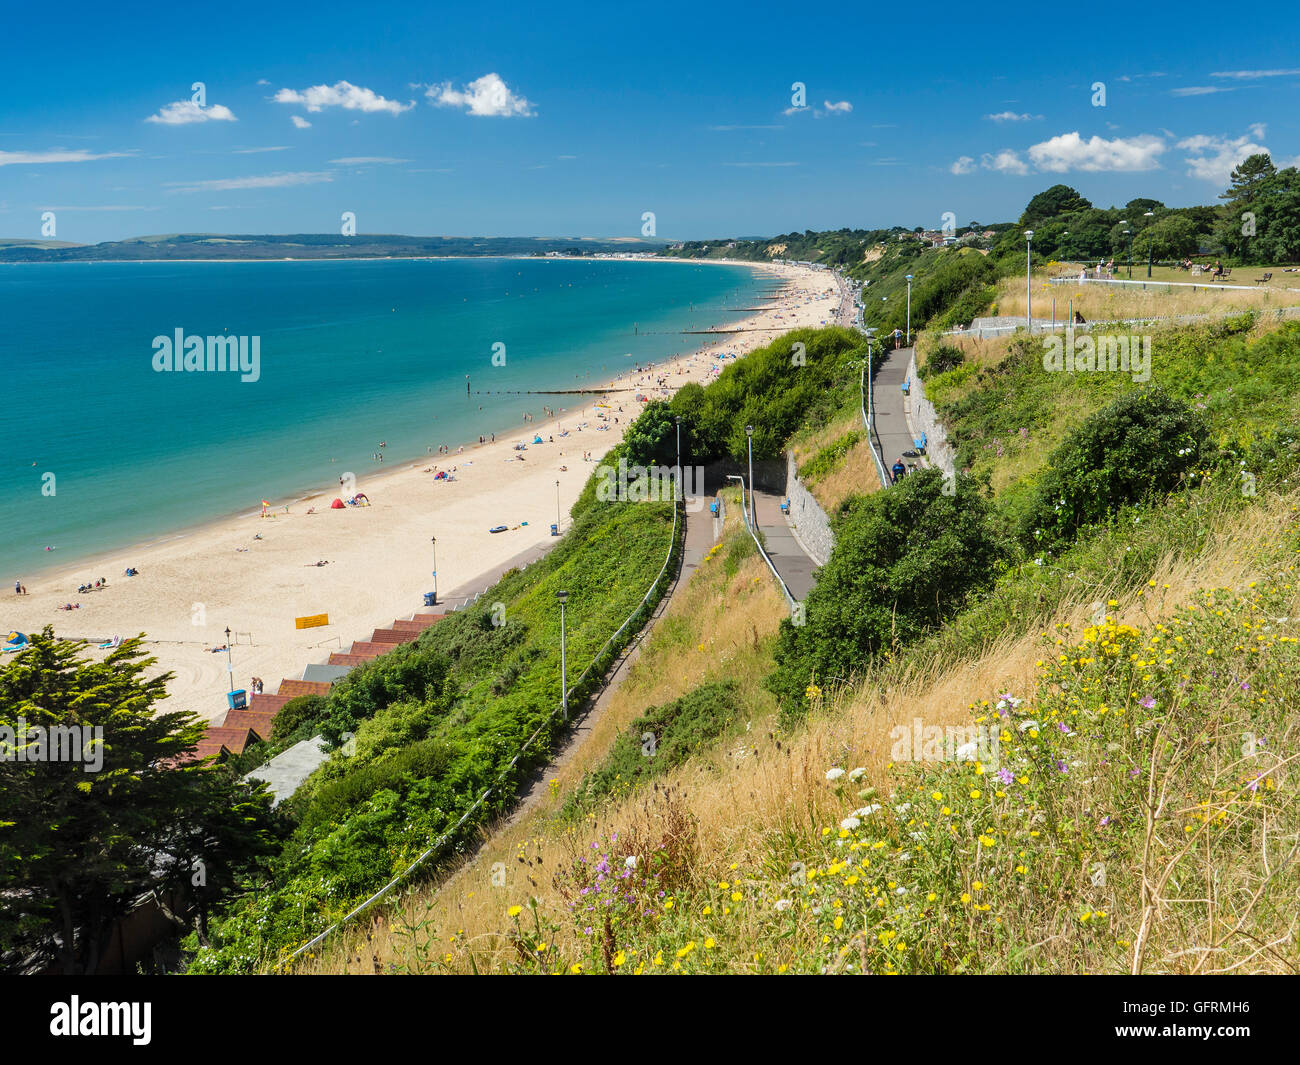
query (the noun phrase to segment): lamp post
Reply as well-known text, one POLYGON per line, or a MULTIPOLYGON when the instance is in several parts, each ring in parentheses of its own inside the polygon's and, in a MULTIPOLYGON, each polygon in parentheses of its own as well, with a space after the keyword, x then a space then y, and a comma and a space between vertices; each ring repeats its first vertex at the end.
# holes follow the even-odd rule
POLYGON ((1061 236, 1062 246, 1060 250, 1063 261, 1069 258, 1063 243, 1065 238, 1066 238, 1070 235, 1069 231, 1064 231, 1061 236))
MULTIPOLYGON (((1148 273, 1148 280, 1152 277, 1154 235, 1151 231, 1151 222, 1148 222, 1149 242, 1148 273)), ((1144 213, 1144 217, 1150 219, 1154 219, 1154 210, 1149 210, 1144 213)))
POLYGON ((753 425, 747 425, 746 428, 748 452, 749 474, 749 493, 751 525, 756 527, 756 513, 754 501, 754 482, 752 456, 752 447, 753 425))
MULTIPOLYGON (((680 441, 681 416, 675 416, 676 436, 676 491, 674 497, 675 499, 684 498, 681 491, 682 479, 681 450, 680 441)), ((698 484, 694 486, 694 491, 703 491, 698 484)))
POLYGON ((433 582, 433 594, 432 592, 433 605, 437 605, 437 580, 436 557, 436 537, 431 537, 431 545, 433 556, 433 568, 432 572, 433 582))
MULTIPOLYGON (((1126 228, 1121 229, 1121 236, 1130 236, 1130 231, 1126 228)), ((1122 227, 1127 227, 1129 224, 1127 220, 1120 220, 1119 224, 1122 227)), ((1131 278, 1131 265, 1130 267, 1129 275, 1131 278)), ((1131 249, 1130 251, 1130 260, 1131 258, 1131 249)), ((1131 240, 1130 242, 1130 250, 1131 248, 1131 240)))
POLYGON ((907 285, 907 346, 911 347, 910 312, 910 294, 914 275, 908 274, 905 278, 907 285))
POLYGON ((1024 233, 1027 243, 1026 275, 1027 289, 1027 326, 1030 333, 1032 333, 1032 304, 1031 255, 1033 230, 1028 230, 1024 233))
POLYGON ((228 658, 229 690, 232 694, 234 690, 233 679, 233 664, 231 638, 232 634, 228 626, 225 630, 226 640, 226 647, 228 658))
POLYGON ((1131 230, 1126 229, 1123 234, 1128 237, 1127 276, 1131 280, 1132 254, 1132 238, 1133 234, 1131 230))
POLYGON ((556 596, 560 606, 561 622, 561 654, 562 710, 563 720, 567 722, 567 670, 565 624, 565 607, 569 593, 565 590, 559 590, 556 596))
POLYGON ((561 519, 560 487, 561 483, 557 478, 556 482, 557 494, 557 517, 556 530, 558 534, 561 519))

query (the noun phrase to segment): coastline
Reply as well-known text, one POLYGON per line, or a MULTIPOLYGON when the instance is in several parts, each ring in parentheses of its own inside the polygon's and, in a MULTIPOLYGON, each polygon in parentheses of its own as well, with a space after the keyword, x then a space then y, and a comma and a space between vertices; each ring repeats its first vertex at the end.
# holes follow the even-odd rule
POLYGON ((708 380, 714 359, 725 350, 740 356, 791 329, 832 321, 837 299, 833 273, 789 266, 707 260, 728 265, 743 265, 793 285, 795 292, 727 327, 757 330, 725 335, 638 373, 631 367, 580 396, 553 396, 555 416, 500 430, 495 443, 451 444, 450 454, 404 457, 389 468, 357 475, 355 488, 370 497, 372 506, 330 511, 334 486, 321 485, 273 502, 267 518, 245 511, 206 520, 136 545, 52 565, 27 582, 28 597, 9 593, 8 625, 27 632, 51 623, 59 635, 94 640, 146 632, 146 647, 159 661, 150 673, 174 672, 168 689, 177 706, 218 722, 225 715, 226 656, 205 649, 224 645, 226 626, 236 633, 234 687, 246 687, 248 675, 261 676, 273 692, 280 678, 299 676, 306 664, 421 608, 421 592, 431 590, 432 536, 436 536, 440 602, 453 587, 478 587, 478 579, 522 553, 547 546, 551 522, 567 523, 567 511, 598 462, 618 441, 640 407, 631 394, 608 389, 632 386, 653 398, 666 398, 687 382, 708 380), (293 617, 328 612, 328 628, 294 629, 293 617), (78 596, 75 587, 108 574, 107 588, 78 596), (424 470, 456 468, 455 481, 436 480, 424 470), (601 429, 596 403, 609 402, 608 428, 601 429), (59 604, 80 601, 81 609, 61 612, 59 604), (503 535, 486 532, 499 523, 512 527, 503 535), (126 565, 141 570, 133 579, 122 575, 126 565))

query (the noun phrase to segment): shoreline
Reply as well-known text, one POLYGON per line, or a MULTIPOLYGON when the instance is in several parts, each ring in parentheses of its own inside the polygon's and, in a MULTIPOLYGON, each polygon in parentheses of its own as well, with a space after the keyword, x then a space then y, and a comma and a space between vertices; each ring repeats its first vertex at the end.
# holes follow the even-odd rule
POLYGON ((211 518, 133 545, 53 564, 27 582, 28 596, 8 594, 7 625, 29 633, 49 623, 64 638, 94 640, 145 633, 145 648, 159 660, 149 675, 170 671, 169 696, 211 722, 225 717, 226 656, 206 650, 224 644, 227 624, 234 634, 235 676, 260 675, 274 692, 280 678, 299 677, 306 664, 421 608, 421 593, 432 589, 432 538, 435 534, 440 602, 450 589, 479 588, 483 576, 521 553, 553 545, 548 526, 568 524, 568 510, 590 477, 590 463, 599 463, 642 408, 630 394, 608 391, 630 387, 653 399, 667 398, 688 381, 706 382, 726 352, 736 359, 791 329, 833 322, 838 300, 833 273, 773 264, 731 262, 793 286, 785 298, 726 327, 756 331, 695 338, 707 342, 636 370, 635 364, 576 398, 582 402, 561 411, 556 395, 553 416, 498 430, 496 443, 468 441, 441 455, 410 456, 356 477, 355 490, 367 493, 371 507, 329 510, 337 486, 322 484, 273 501, 264 519, 255 508, 211 518), (293 617, 328 612, 328 628, 294 629, 293 617), (76 585, 108 574, 107 588, 78 596, 76 585), (427 470, 454 468, 455 480, 436 480, 427 470), (487 528, 505 523, 510 531, 489 536, 487 528), (65 612, 58 605, 79 601, 82 609, 65 612), (134 579, 121 575, 128 564, 141 572, 134 579), (602 422, 600 403, 609 403, 607 421, 602 422))
MULTIPOLYGON (((238 508, 211 514, 120 546, 30 565, 18 579, 33 584, 69 578, 74 570, 98 568, 126 554, 143 554, 155 548, 201 534, 217 526, 258 516, 259 510, 238 508)), ((532 261, 538 256, 486 256, 368 257, 354 259, 288 260, 279 259, 259 260, 109 260, 116 263, 171 263, 256 262, 373 261, 458 261, 466 258, 532 261)), ((380 466, 354 478, 359 491, 363 481, 377 485, 385 478, 428 460, 448 459, 462 446, 467 454, 480 446, 476 439, 449 443, 453 451, 446 455, 428 454, 396 459, 388 470, 380 466)), ((629 371, 587 386, 580 392, 530 390, 520 395, 551 395, 556 401, 566 395, 583 399, 585 407, 606 400, 613 388, 629 371)), ((332 484, 305 485, 289 495, 270 499, 272 511, 330 495, 334 489, 332 484)), ((751 267, 756 277, 769 268, 782 269, 771 264, 733 260, 697 260, 724 265, 751 267)), ((488 434, 503 435, 524 430, 519 424, 488 430, 488 434)), ((646 258, 650 262, 690 262, 695 260, 664 258, 646 258)), ((552 256, 569 261, 593 261, 596 257, 552 256)), ((745 325, 761 316, 753 314, 730 325, 745 325)), ((603 261, 629 261, 621 256, 601 255, 603 261)), ((544 426, 555 419, 548 419, 526 425, 544 426)), ((674 362, 688 353, 683 354, 665 361, 674 362)), ((30 265, 25 263, 3 263, 2 265, 30 265)), ((705 345, 692 352, 704 351, 705 345)), ((542 406, 557 406, 553 402, 542 406)))

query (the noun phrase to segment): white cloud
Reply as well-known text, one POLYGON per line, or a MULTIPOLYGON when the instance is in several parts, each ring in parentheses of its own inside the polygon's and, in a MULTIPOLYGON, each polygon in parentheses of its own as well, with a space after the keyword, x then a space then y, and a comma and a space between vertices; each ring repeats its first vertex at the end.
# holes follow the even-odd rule
POLYGON ((409 162, 413 160, 401 158, 374 156, 361 156, 357 157, 347 157, 329 160, 331 164, 343 165, 396 164, 409 162))
POLYGON ((989 120, 1000 123, 1005 122, 1019 122, 1030 121, 1043 118, 1039 115, 1033 115, 1029 113, 1018 113, 1010 111, 1001 112, 985 115, 984 117, 989 120))
POLYGON ((984 153, 981 158, 981 165, 986 169, 1023 176, 1028 173, 1028 167, 1015 151, 1005 149, 994 154, 984 153))
POLYGON ((1129 138, 1116 138, 1109 140, 1095 135, 1085 141, 1077 131, 1057 136, 1028 148, 1028 156, 1038 170, 1051 172, 1084 171, 1140 171, 1158 168, 1158 157, 1167 149, 1164 141, 1156 136, 1145 134, 1129 138))
POLYGON ((200 106, 193 100, 183 100, 170 103, 161 108, 157 114, 148 116, 145 121, 158 124, 177 125, 214 121, 237 121, 236 117, 227 107, 217 104, 205 108, 200 106))
POLYGON ((427 89, 426 95, 436 106, 461 108, 471 115, 482 117, 530 117, 534 115, 533 105, 525 98, 512 92, 498 74, 491 72, 468 83, 463 90, 455 90, 450 82, 432 86, 427 89))
POLYGON ((955 175, 963 175, 971 173, 976 169, 975 164, 975 160, 969 156, 962 156, 949 166, 950 172, 955 175))
POLYGON ((1300 68, 1282 69, 1246 70, 1213 72, 1210 77, 1238 79, 1254 79, 1283 76, 1300 75, 1300 68))
POLYGON ((792 106, 785 109, 782 113, 785 115, 791 115, 809 111, 812 108, 804 107, 792 106))
POLYGON ((169 183, 168 187, 176 188, 182 191, 217 191, 295 186, 333 181, 333 175, 328 172, 293 172, 240 178, 218 179, 184 183, 169 183))
POLYGON ((43 152, 0 151, 0 166, 22 164, 38 164, 93 161, 101 159, 125 157, 131 154, 126 152, 114 152, 94 154, 84 149, 74 150, 55 150, 43 152))
POLYGON ((1191 86, 1170 90, 1170 95, 1178 97, 1196 96, 1235 91, 1233 87, 1211 86, 1191 86))
POLYGON ((1205 135, 1196 135, 1178 142, 1176 146, 1191 153, 1185 160, 1188 166, 1187 174, 1222 187, 1228 184, 1232 170, 1248 156, 1269 151, 1266 147, 1254 141, 1252 137, 1263 138, 1264 128, 1260 123, 1250 127, 1250 134, 1231 139, 1205 135))
POLYGON ((234 149, 232 154, 253 154, 278 151, 289 150, 290 146, 269 146, 267 147, 260 147, 240 149, 234 149))
POLYGON ((311 128, 312 123, 299 115, 292 115, 291 119, 296 128, 301 129, 311 128))
POLYGON ((323 85, 312 86, 303 90, 280 89, 273 98, 277 102, 304 105, 307 111, 317 113, 330 106, 367 113, 384 112, 397 115, 414 107, 414 101, 405 104, 387 99, 370 89, 354 85, 344 79, 331 86, 323 85))
POLYGON ((837 112, 848 113, 853 110, 851 102, 845 100, 837 102, 824 101, 824 106, 827 112, 833 113, 837 112))

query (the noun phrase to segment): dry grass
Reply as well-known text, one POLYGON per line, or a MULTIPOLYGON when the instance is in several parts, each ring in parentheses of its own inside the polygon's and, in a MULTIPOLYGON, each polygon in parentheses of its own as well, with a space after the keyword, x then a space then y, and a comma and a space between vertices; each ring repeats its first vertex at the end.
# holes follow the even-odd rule
MULTIPOLYGON (((826 513, 833 513, 845 499, 855 495, 867 495, 880 489, 879 475, 864 438, 858 442, 830 472, 808 486, 810 492, 826 513)), ((822 449, 829 446, 849 433, 862 431, 861 416, 855 412, 796 440, 792 446, 797 466, 805 463, 822 449)))
MULTIPOLYGON (((979 655, 952 665, 932 660, 903 663, 881 685, 846 694, 830 694, 801 731, 787 738, 757 721, 745 744, 712 752, 669 775, 651 791, 618 802, 580 826, 550 827, 540 816, 490 842, 469 874, 438 895, 414 898, 401 907, 392 924, 352 938, 345 957, 337 948, 314 971, 502 971, 518 961, 506 908, 536 900, 537 912, 557 927, 551 948, 558 957, 582 956, 585 947, 553 878, 593 841, 617 832, 621 841, 653 838, 670 817, 694 823, 689 874, 702 889, 729 869, 762 867, 775 839, 812 838, 843 814, 842 803, 825 784, 826 766, 855 765, 868 769, 868 781, 888 793, 890 729, 919 717, 929 725, 970 724, 970 703, 995 691, 1032 691, 1045 645, 1038 633, 996 641, 979 655), (490 877, 493 863, 499 861, 497 883, 490 877)), ((1223 517, 1207 533, 1207 549, 1197 557, 1167 557, 1150 576, 1160 590, 1136 589, 1118 597, 1110 616, 1140 626, 1196 600, 1200 590, 1212 586, 1241 587, 1262 573, 1261 546, 1295 516, 1296 495, 1223 517)), ((743 599, 738 617, 712 599, 719 590, 702 586, 678 604, 693 627, 705 619, 739 653, 747 625, 762 633, 758 615, 777 616, 779 604, 758 592, 743 599)), ((745 971, 754 955, 781 956, 797 948, 765 940, 757 910, 738 913, 729 938, 744 945, 726 955, 730 971, 745 971)), ((619 713, 625 723, 650 699, 664 698, 687 687, 671 678, 647 677, 619 713)), ((1084 627, 1095 605, 1083 589, 1075 599, 1061 603, 1051 623, 1084 627)), ((1146 949, 1162 958, 1176 953, 1175 925, 1152 928, 1146 949)), ((745 591, 759 573, 752 559, 731 583, 727 596, 745 591)), ((681 681, 694 683, 708 674, 704 658, 679 666, 681 681)), ((613 739, 613 719, 601 742, 613 739)))
MULTIPOLYGON (((1047 270, 1035 271, 1033 282, 1034 321, 1051 321, 1051 302, 1055 299, 1056 321, 1068 319, 1070 305, 1089 322, 1152 317, 1207 314, 1222 315, 1247 310, 1270 311, 1300 307, 1300 277, 1292 275, 1292 291, 1273 285, 1247 290, 1172 287, 1153 281, 1148 288, 1127 285, 1085 284, 1049 284, 1047 270)), ((994 314, 1023 317, 1026 306, 1025 279, 1021 276, 1004 278, 999 283, 994 305, 994 314)))
POLYGON ((426 967, 428 943, 396 929, 492 927, 502 911, 505 898, 541 889, 531 866, 520 865, 519 855, 545 837, 541 869, 557 869, 556 855, 568 847, 568 832, 552 829, 552 821, 568 795, 599 762, 628 725, 651 706, 664 704, 707 682, 730 679, 740 684, 740 701, 764 718, 775 711, 774 699, 761 684, 771 661, 770 642, 785 611, 785 602, 761 559, 754 553, 741 562, 731 578, 725 575, 729 547, 751 543, 739 520, 738 493, 730 488, 728 519, 717 555, 701 564, 693 579, 679 591, 647 640, 646 647, 579 747, 569 752, 549 778, 546 793, 521 816, 485 831, 482 849, 434 886, 417 890, 381 915, 325 945, 321 956, 297 968, 299 972, 336 973, 426 967))

